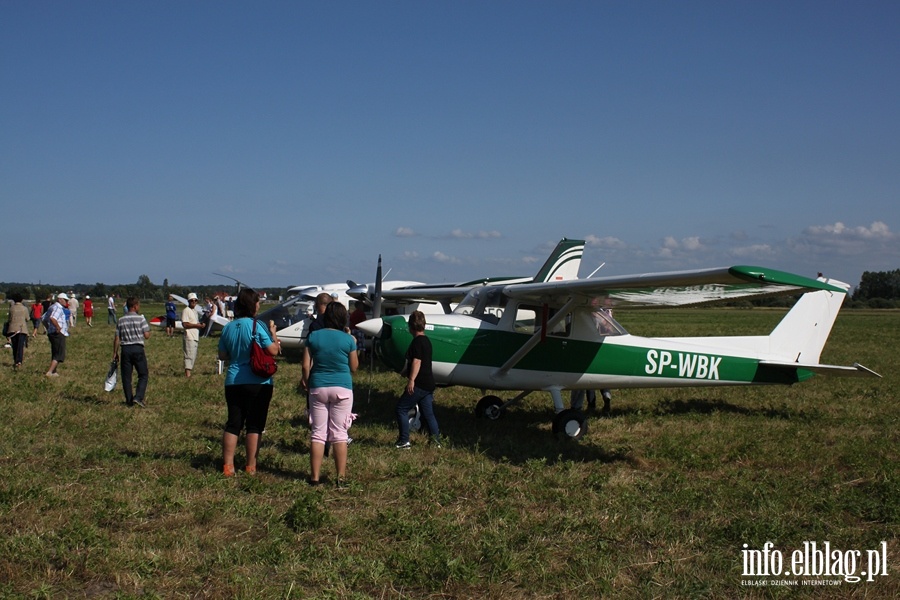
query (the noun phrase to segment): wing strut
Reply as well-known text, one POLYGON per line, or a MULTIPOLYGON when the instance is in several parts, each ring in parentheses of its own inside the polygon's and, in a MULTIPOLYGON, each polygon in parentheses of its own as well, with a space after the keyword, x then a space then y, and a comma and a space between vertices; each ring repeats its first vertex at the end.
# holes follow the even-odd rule
POLYGON ((528 341, 524 344, 498 369, 491 374, 491 378, 499 378, 504 376, 539 343, 543 340, 545 331, 552 329, 555 325, 562 321, 574 305, 577 300, 572 296, 556 313, 552 318, 543 323, 539 331, 535 332, 528 341))

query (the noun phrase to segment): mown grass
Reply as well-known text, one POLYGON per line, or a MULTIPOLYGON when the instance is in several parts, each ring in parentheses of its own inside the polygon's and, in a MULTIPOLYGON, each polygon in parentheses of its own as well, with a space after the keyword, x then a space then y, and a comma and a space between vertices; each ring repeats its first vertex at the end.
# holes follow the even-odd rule
MULTIPOLYGON (((151 377, 146 410, 125 408, 120 390, 104 394, 102 383, 111 353, 112 328, 99 320, 92 330, 79 323, 69 343, 69 358, 54 381, 44 377, 50 345, 41 337, 28 347, 24 371, 13 373, 8 349, 0 360, 0 597, 231 598, 364 598, 779 597, 783 595, 884 598, 900 595, 898 552, 898 383, 896 349, 900 340, 900 312, 845 311, 839 318, 822 361, 837 364, 860 362, 884 375, 884 380, 817 378, 794 387, 616 391, 611 419, 591 419, 589 434, 579 443, 554 441, 550 433, 551 402, 546 394, 533 394, 497 422, 478 421, 472 416, 478 390, 446 389, 437 394, 438 417, 448 442, 439 450, 414 437, 413 451, 396 452, 392 405, 402 384, 395 374, 364 370, 356 378, 356 421, 350 453, 350 490, 307 487, 308 446, 297 362, 281 361, 257 478, 220 476, 220 435, 225 412, 221 376, 214 374, 214 339, 202 340, 196 377, 182 378, 180 341, 156 330, 148 343, 151 377), (824 588, 742 587, 742 545, 759 550, 768 540, 787 554, 807 541, 830 542, 834 548, 867 550, 888 541, 889 575, 875 581, 824 588)), ((757 309, 617 314, 634 333, 665 335, 759 334, 771 328, 784 313, 757 309)))

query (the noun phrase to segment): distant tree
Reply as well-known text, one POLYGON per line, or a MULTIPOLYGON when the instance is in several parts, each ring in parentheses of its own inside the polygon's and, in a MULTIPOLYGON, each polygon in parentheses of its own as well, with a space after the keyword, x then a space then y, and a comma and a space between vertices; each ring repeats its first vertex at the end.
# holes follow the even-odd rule
POLYGON ((875 299, 894 300, 900 299, 900 268, 895 270, 887 272, 864 272, 859 285, 856 289, 853 295, 853 300, 866 301, 870 301, 875 299))

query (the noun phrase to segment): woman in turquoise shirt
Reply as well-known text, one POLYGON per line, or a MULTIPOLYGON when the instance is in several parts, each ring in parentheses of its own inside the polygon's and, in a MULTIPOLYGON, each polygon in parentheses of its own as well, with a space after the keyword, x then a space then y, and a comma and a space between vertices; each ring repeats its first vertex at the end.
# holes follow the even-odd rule
POLYGON ((225 397, 228 408, 228 415, 222 440, 223 472, 226 477, 234 476, 234 455, 241 430, 246 429, 245 441, 246 457, 245 471, 250 474, 256 474, 258 449, 260 437, 265 428, 269 406, 273 392, 273 379, 256 375, 249 366, 251 339, 255 339, 260 346, 274 356, 278 354, 280 346, 273 323, 267 325, 258 323, 254 334, 254 321, 259 308, 259 294, 250 288, 245 288, 240 291, 234 308, 235 318, 223 328, 218 347, 218 359, 228 361, 225 383, 225 397))
POLYGON ((348 327, 348 311, 340 302, 334 301, 328 304, 323 315, 325 327, 309 334, 303 358, 302 386, 309 391, 309 407, 312 432, 310 454, 311 467, 310 484, 317 485, 324 456, 326 442, 330 443, 334 453, 338 487, 343 486, 346 475, 348 429, 353 420, 352 409, 353 402, 352 377, 358 366, 356 339, 344 329, 348 327))

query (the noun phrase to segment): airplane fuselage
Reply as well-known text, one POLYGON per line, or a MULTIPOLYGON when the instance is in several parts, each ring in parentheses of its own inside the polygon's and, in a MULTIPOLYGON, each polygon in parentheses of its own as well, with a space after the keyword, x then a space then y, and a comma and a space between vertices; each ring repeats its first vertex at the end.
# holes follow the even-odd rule
MULTIPOLYGON (((457 385, 496 390, 528 390, 709 386, 762 384, 791 384, 809 378, 813 373, 802 369, 788 370, 771 368, 759 363, 768 359, 784 361, 785 357, 767 355, 762 351, 766 337, 704 338, 646 338, 628 334, 597 336, 593 339, 570 335, 549 333, 510 369, 503 373, 502 366, 532 337, 530 333, 511 331, 499 325, 463 315, 429 315, 426 334, 432 342, 434 375, 439 385, 457 385), (731 349, 724 353, 725 342, 731 349)), ((407 328, 405 317, 386 317, 379 343, 379 350, 384 361, 397 371, 402 367, 406 350, 412 338, 407 328)))

